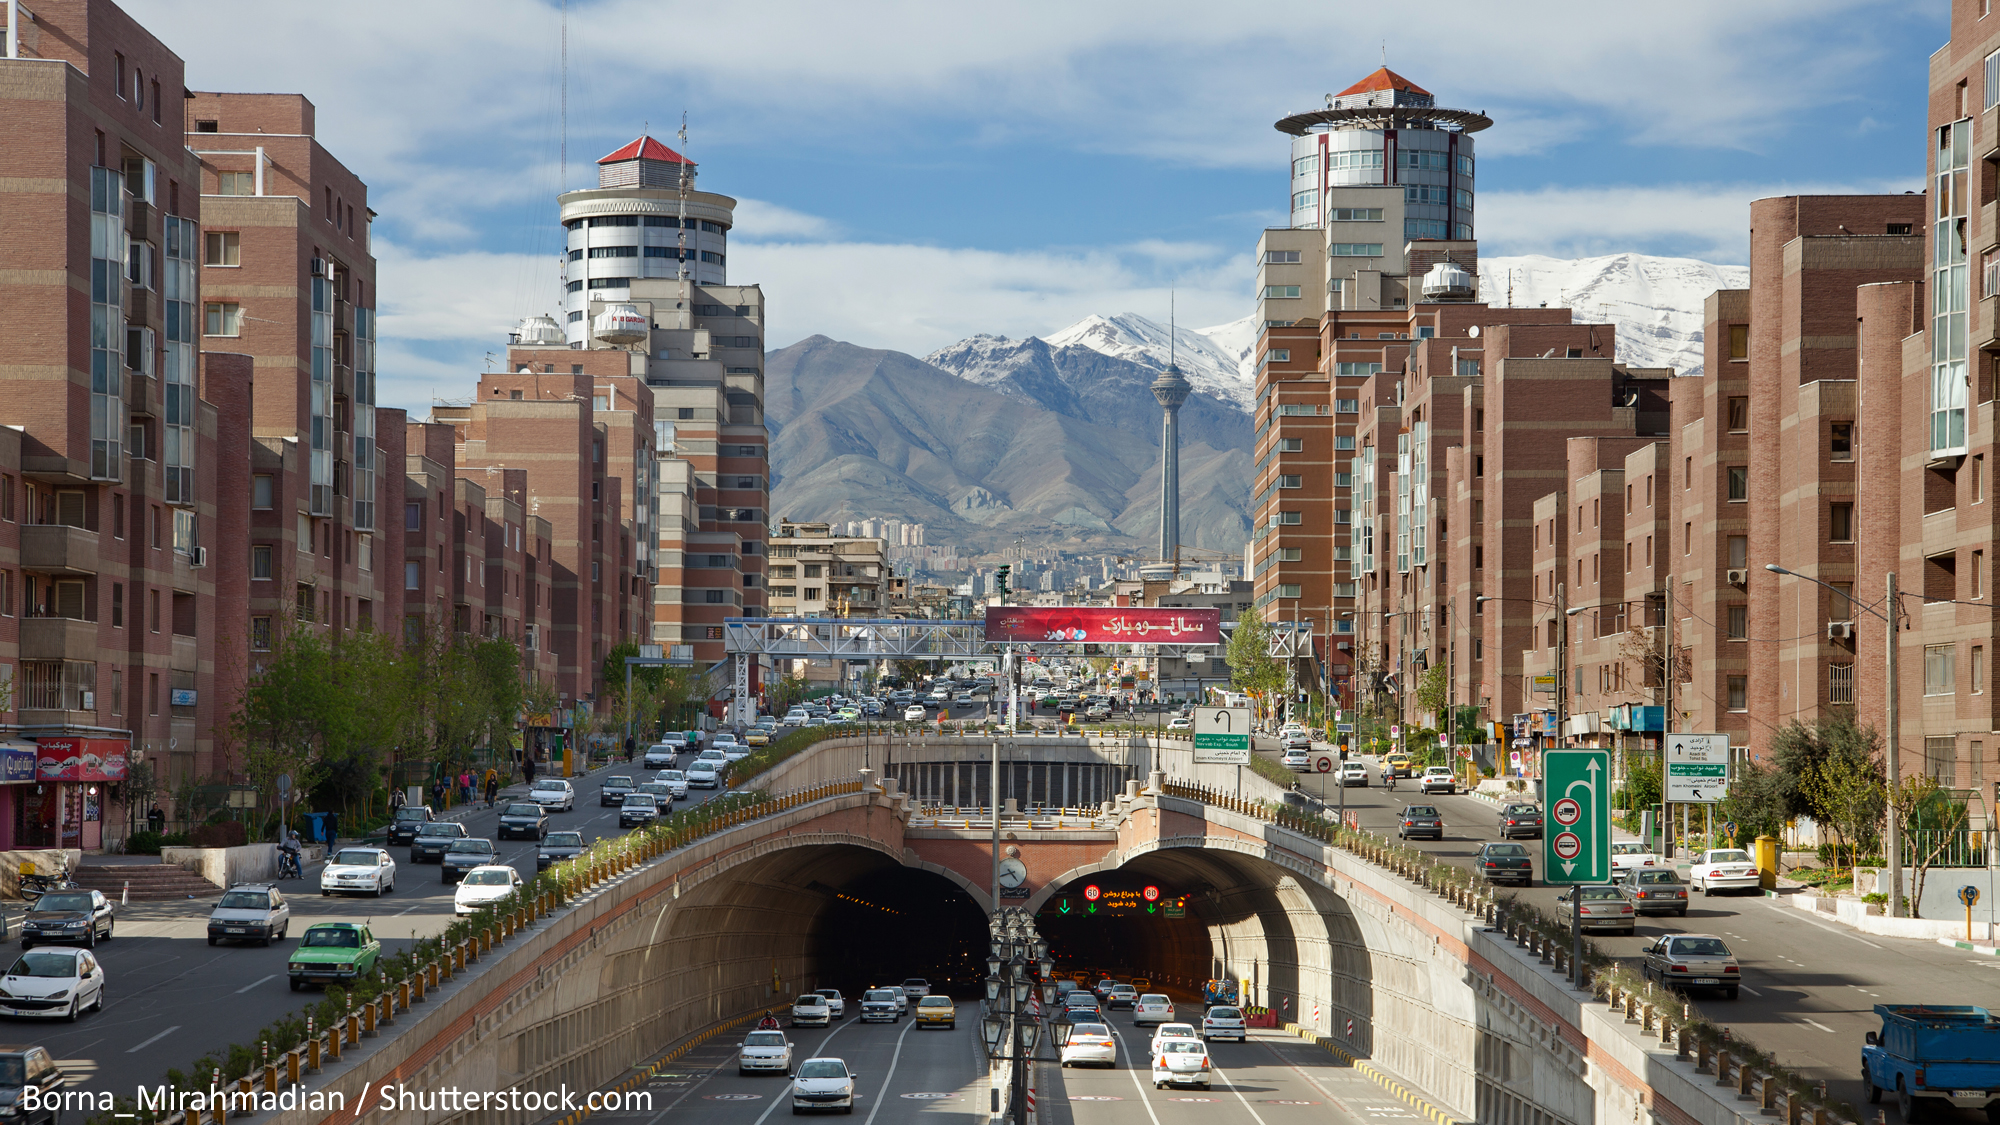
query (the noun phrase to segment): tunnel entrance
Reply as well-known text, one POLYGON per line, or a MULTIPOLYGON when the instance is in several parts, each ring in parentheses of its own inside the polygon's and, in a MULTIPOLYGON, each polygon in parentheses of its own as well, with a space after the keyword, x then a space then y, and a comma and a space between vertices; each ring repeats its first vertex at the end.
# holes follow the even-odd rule
POLYGON ((981 996, 988 942, 986 913, 960 886, 937 874, 901 866, 883 856, 869 854, 876 862, 839 880, 815 881, 808 886, 826 897, 814 923, 806 951, 825 986, 839 988, 845 996, 858 997, 865 988, 898 984, 910 977, 926 978, 933 989, 965 1000, 981 996))
POLYGON ((1206 879, 1195 879, 1192 872, 1147 856, 1121 868, 1074 879, 1057 889, 1037 912, 1036 927, 1049 941, 1059 975, 1084 973, 1093 981, 1100 976, 1148 978, 1154 989, 1181 999, 1198 999, 1201 983, 1218 970, 1210 939, 1210 911, 1202 907, 1212 887, 1206 879))

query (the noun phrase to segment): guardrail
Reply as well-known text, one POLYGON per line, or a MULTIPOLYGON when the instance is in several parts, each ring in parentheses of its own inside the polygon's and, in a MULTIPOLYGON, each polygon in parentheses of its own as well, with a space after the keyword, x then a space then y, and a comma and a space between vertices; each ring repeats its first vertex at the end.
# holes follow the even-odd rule
MULTIPOLYGON (((1097 808, 1073 807, 1035 807, 1015 814, 1000 813, 1002 829, 1047 830, 1114 828, 1118 818, 1097 808)), ((991 807, 928 806, 913 809, 907 827, 912 828, 963 829, 992 828, 994 815, 991 807)))

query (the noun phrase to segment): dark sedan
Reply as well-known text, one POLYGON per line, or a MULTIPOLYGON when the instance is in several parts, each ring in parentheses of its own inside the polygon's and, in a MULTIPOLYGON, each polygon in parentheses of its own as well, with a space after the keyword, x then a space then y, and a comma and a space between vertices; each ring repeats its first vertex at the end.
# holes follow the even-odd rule
POLYGON ((1490 883, 1515 883, 1524 887, 1533 885, 1532 861, 1527 848, 1523 844, 1506 842, 1493 842, 1482 845, 1474 860, 1474 868, 1490 883))
POLYGON ((546 809, 537 802, 515 801, 504 807, 498 818, 497 836, 501 839, 517 838, 540 840, 547 834, 548 820, 546 809))
POLYGON ((625 796, 634 791, 636 787, 633 777, 625 775, 614 775, 606 777, 600 790, 600 807, 618 807, 623 803, 625 796))
POLYGON ((388 831, 388 843, 394 845, 408 845, 412 843, 423 825, 434 820, 434 812, 427 806, 412 806, 406 805, 397 809, 388 831))
POLYGON ((468 834, 464 826, 456 822, 431 821, 421 826, 411 844, 410 863, 439 862, 455 841, 465 838, 468 834))
POLYGON ((537 854, 537 871, 544 871, 554 864, 580 856, 586 849, 581 833, 572 831, 550 832, 542 841, 537 854))
POLYGON ((1543 831, 1543 813, 1537 805, 1525 803, 1512 803, 1503 806, 1499 811, 1497 829, 1502 839, 1511 839, 1519 837, 1539 838, 1543 831))
POLYGON ((1673 914, 1685 917, 1688 911, 1689 896, 1688 885, 1681 881, 1675 870, 1663 868, 1627 868, 1618 872, 1616 886, 1638 914, 1673 914))
POLYGON ((480 838, 465 838, 454 841, 441 858, 442 882, 455 883, 467 872, 476 867, 499 862, 493 841, 480 838))
POLYGON ((1439 840, 1444 838, 1444 827, 1440 813, 1434 805, 1411 805, 1405 807, 1398 816, 1397 833, 1399 838, 1406 839, 1424 836, 1439 840))
POLYGON ((618 819, 620 828, 630 828, 652 824, 659 816, 658 798, 651 793, 634 793, 627 796, 620 808, 618 819))
POLYGON ((22 949, 29 949, 38 944, 55 943, 73 943, 92 948, 100 938, 108 940, 113 934, 113 905, 103 893, 93 890, 67 890, 42 894, 30 908, 24 919, 21 935, 22 949))

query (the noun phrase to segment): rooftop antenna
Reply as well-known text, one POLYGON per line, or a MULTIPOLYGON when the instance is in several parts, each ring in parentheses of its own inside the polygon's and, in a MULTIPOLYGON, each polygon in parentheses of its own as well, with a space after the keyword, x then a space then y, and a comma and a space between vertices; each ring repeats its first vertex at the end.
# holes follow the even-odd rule
POLYGON ((1177 353, 1177 291, 1170 289, 1170 367, 1175 366, 1177 353))
POLYGON ((1386 39, 1383 40, 1381 50, 1382 66, 1386 69, 1387 65, 1386 48, 1386 39))
POLYGON ((567 37, 568 30, 567 0, 562 0, 560 24, 560 61, 559 130, 560 134, 559 151, 559 192, 567 189, 567 37))
POLYGON ((692 328, 691 293, 691 273, 688 263, 689 255, 687 231, 688 221, 687 217, 688 195, 691 186, 692 170, 687 139, 687 115, 685 109, 677 135, 682 162, 678 171, 678 278, 680 282, 680 327, 684 330, 692 328))

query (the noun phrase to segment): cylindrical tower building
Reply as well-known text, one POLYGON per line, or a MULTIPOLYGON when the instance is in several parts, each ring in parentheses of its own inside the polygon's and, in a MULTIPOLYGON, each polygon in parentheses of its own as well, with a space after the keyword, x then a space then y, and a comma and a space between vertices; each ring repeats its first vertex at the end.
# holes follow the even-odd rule
POLYGON ((1491 120, 1481 113, 1438 107, 1432 94, 1384 67, 1339 93, 1327 96, 1325 108, 1286 116, 1274 127, 1293 136, 1290 208, 1292 228, 1316 228, 1351 218, 1336 195, 1339 188, 1403 185, 1402 240, 1425 239, 1470 241, 1475 238, 1473 133, 1491 126, 1491 120))
POLYGON ((694 190, 695 164, 652 138, 642 137, 599 160, 600 188, 566 192, 559 197, 560 215, 567 234, 566 290, 567 338, 572 346, 587 346, 591 331, 590 302, 629 301, 634 279, 686 279, 699 286, 726 285, 727 235, 733 224, 734 198, 694 190))
POLYGON ((1191 393, 1192 385, 1171 361, 1149 387, 1163 409, 1162 462, 1161 484, 1162 498, 1160 525, 1160 557, 1164 560, 1177 560, 1179 556, 1180 535, 1179 522, 1179 485, 1178 412, 1191 393))

